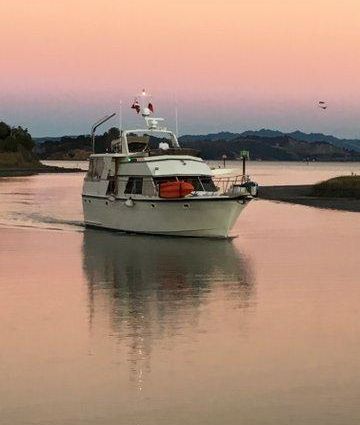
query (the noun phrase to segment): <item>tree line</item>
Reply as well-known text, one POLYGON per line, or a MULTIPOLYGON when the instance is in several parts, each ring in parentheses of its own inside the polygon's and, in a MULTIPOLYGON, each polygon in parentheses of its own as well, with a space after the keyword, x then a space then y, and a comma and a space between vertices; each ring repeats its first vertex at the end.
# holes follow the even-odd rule
POLYGON ((16 152, 24 150, 31 152, 34 147, 34 143, 31 136, 28 131, 28 129, 20 126, 16 127, 12 127, 1 120, 0 125, 0 152, 16 152))
MULTIPOLYGON (((43 159, 54 154, 61 153, 68 153, 71 158, 73 150, 82 150, 87 151, 90 153, 92 149, 92 143, 90 135, 81 135, 79 136, 63 136, 58 141, 46 140, 42 143, 38 145, 36 150, 39 156, 43 159)), ((118 139, 120 134, 118 128, 113 127, 101 135, 97 135, 95 138, 95 153, 111 152, 111 141, 118 139)))

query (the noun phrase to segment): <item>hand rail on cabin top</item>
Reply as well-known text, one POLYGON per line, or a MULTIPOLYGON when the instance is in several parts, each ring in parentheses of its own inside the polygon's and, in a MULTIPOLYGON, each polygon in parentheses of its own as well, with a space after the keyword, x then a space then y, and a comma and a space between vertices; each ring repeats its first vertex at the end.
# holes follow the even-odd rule
POLYGON ((219 189, 218 191, 224 194, 228 192, 234 185, 240 185, 244 183, 249 182, 250 180, 249 176, 245 175, 245 176, 241 174, 241 175, 230 176, 224 177, 213 177, 213 181, 214 183, 219 189))

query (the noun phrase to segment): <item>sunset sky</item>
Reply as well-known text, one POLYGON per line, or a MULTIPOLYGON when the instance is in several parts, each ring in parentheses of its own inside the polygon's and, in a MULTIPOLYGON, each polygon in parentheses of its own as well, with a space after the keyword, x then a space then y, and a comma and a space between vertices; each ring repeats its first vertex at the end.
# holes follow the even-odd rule
POLYGON ((87 133, 93 121, 106 113, 116 111, 122 98, 126 126, 133 126, 137 119, 129 107, 135 94, 145 87, 150 91, 158 114, 168 119, 168 125, 173 126, 175 98, 179 106, 180 133, 204 133, 223 130, 240 131, 265 127, 287 131, 298 129, 306 131, 319 131, 347 137, 360 137, 360 0, 130 0, 13 0, 3 4, 1 10, 0 41, 1 45, 0 120, 28 127, 33 136, 44 136, 87 133), (319 100, 327 100, 329 107, 325 112, 316 107, 319 100))

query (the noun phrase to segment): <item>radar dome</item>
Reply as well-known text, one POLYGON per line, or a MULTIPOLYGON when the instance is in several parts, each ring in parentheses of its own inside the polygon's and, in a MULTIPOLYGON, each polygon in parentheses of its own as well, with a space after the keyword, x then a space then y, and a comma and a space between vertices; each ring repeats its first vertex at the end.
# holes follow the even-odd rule
POLYGON ((148 107, 144 107, 142 112, 142 116, 149 116, 151 113, 150 109, 148 107))

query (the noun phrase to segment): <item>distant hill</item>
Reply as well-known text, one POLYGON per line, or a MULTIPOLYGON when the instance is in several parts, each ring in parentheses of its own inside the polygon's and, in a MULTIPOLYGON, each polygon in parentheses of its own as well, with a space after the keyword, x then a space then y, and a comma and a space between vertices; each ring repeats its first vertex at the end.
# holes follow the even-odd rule
POLYGON ((229 140, 224 140, 220 139, 216 140, 206 139, 199 140, 197 136, 192 139, 190 135, 185 138, 180 137, 180 142, 183 147, 195 148, 201 151, 202 155, 205 159, 218 160, 225 154, 228 159, 238 159, 241 150, 249 150, 251 159, 258 160, 271 160, 294 161, 314 160, 321 161, 360 161, 360 152, 352 151, 344 149, 326 142, 311 142, 297 140, 287 135, 268 137, 253 136, 248 134, 247 136, 239 135, 229 140))
POLYGON ((264 129, 258 130, 250 130, 240 133, 221 132, 214 134, 196 136, 186 135, 188 136, 183 136, 179 139, 186 141, 193 140, 231 140, 240 137, 251 137, 251 136, 263 138, 275 138, 283 136, 289 136, 293 139, 310 143, 321 142, 326 142, 338 147, 359 152, 360 152, 360 139, 343 139, 330 135, 326 135, 322 133, 305 133, 301 131, 296 131, 288 133, 285 133, 278 130, 264 129))
MULTIPOLYGON (((48 138, 36 138, 37 143, 35 149, 36 153, 40 159, 57 160, 86 160, 92 152, 92 146, 91 137, 88 135, 82 135, 78 136, 68 136, 48 138)), ((98 153, 110 151, 111 147, 111 141, 119 137, 119 131, 117 128, 113 127, 103 134, 95 137, 95 152, 98 153)))
POLYGON ((356 151, 360 152, 360 139, 341 139, 331 135, 327 135, 320 133, 311 133, 307 134, 300 131, 296 131, 287 134, 296 140, 305 141, 310 143, 319 142, 326 142, 342 148, 356 151))
MULTIPOLYGON (((262 129, 253 131, 246 131, 242 133, 222 132, 205 135, 186 135, 179 138, 180 144, 184 147, 194 148, 200 150, 202 155, 206 159, 219 160, 225 154, 230 159, 238 158, 241 150, 249 150, 251 159, 266 160, 279 160, 300 161, 307 160, 330 161, 360 161, 360 140, 341 139, 319 133, 305 133, 298 131, 287 134, 277 130, 262 129)), ((59 138, 37 138, 36 151, 41 159, 85 159, 91 154, 91 141, 89 135, 81 136, 66 136, 59 138)), ((118 131, 115 127, 107 132, 96 137, 96 152, 110 151, 111 141, 118 136, 118 131)), ((152 144, 157 143, 155 139, 152 144)))
POLYGON ((282 131, 266 129, 262 129, 260 130, 251 130, 238 134, 241 136, 246 137, 253 136, 267 138, 279 137, 284 136, 285 133, 280 132, 282 131))
POLYGON ((240 135, 239 133, 225 132, 221 132, 217 133, 212 133, 205 135, 186 135, 179 137, 179 141, 183 142, 194 141, 208 141, 217 140, 215 141, 221 140, 226 141, 231 140, 236 138, 240 135))
POLYGON ((60 137, 34 137, 33 140, 35 144, 40 144, 46 142, 57 142, 62 138, 60 137))

